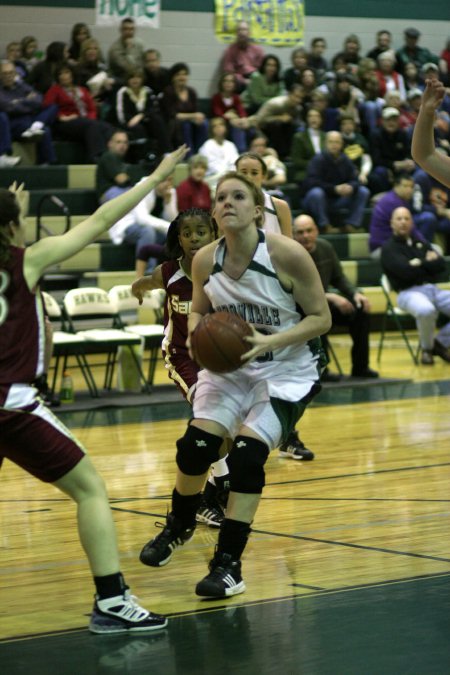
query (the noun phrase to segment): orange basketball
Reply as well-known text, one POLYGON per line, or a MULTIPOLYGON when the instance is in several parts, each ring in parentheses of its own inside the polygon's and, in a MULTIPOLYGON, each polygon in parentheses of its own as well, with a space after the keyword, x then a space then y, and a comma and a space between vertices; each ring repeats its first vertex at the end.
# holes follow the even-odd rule
POLYGON ((227 373, 236 370, 242 365, 241 356, 251 349, 251 344, 245 341, 243 337, 252 335, 251 327, 237 315, 226 312, 218 312, 204 316, 195 329, 191 336, 191 347, 195 360, 200 367, 205 368, 215 373, 227 373))

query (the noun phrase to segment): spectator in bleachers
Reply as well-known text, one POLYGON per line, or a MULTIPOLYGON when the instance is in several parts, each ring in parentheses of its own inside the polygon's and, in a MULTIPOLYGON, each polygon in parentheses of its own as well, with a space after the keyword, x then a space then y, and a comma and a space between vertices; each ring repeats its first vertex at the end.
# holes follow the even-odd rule
POLYGON ((417 117, 420 109, 423 93, 421 89, 417 88, 408 90, 407 95, 407 107, 401 112, 400 119, 401 126, 407 130, 410 135, 412 134, 417 117))
POLYGON ((370 139, 371 154, 374 167, 369 178, 369 184, 373 194, 387 191, 392 187, 396 175, 406 173, 411 174, 416 182, 419 182, 426 192, 426 185, 429 181, 426 175, 422 170, 417 168, 411 157, 411 141, 407 132, 399 127, 400 111, 393 107, 386 107, 382 113, 381 127, 372 132, 370 139))
MULTIPOLYGON (((352 377, 365 378, 378 378, 378 373, 369 367, 370 304, 368 298, 359 291, 349 280, 343 271, 342 266, 331 243, 319 237, 319 231, 315 222, 309 215, 300 215, 295 218, 293 226, 293 236, 311 255, 319 273, 332 316, 332 325, 347 326, 352 340, 351 358, 352 364, 352 377)), ((327 372, 322 381, 336 381, 340 377, 327 372)), ((322 336, 323 345, 327 351, 328 340, 326 336, 322 336)))
POLYGON ((129 148, 128 134, 125 131, 115 130, 110 137, 107 144, 107 148, 98 161, 96 171, 96 186, 97 198, 101 204, 112 199, 126 191, 132 186, 132 181, 129 172, 129 165, 124 161, 129 148))
POLYGON ((390 31, 385 29, 381 29, 376 34, 376 46, 370 50, 367 54, 367 56, 377 62, 379 55, 384 52, 391 49, 392 35, 390 31))
POLYGON ((169 152, 171 145, 166 124, 155 101, 155 96, 150 88, 144 85, 144 73, 140 70, 129 71, 125 79, 127 83, 117 91, 115 99, 115 108, 116 118, 119 126, 127 131, 129 139, 134 140, 140 139, 151 140, 153 147, 147 146, 145 153, 153 151, 159 156, 169 152))
POLYGON ((178 210, 181 212, 194 207, 210 211, 212 205, 210 187, 204 180, 208 166, 208 161, 201 155, 197 154, 190 157, 188 161, 189 169, 189 174, 188 178, 178 184, 176 189, 178 210))
POLYGON ((398 293, 397 302, 399 308, 415 316, 421 350, 421 364, 426 365, 434 365, 434 355, 437 355, 445 361, 450 363, 450 320, 435 335, 437 319, 440 313, 450 319, 450 291, 441 289, 435 284, 448 280, 448 272, 445 260, 430 244, 417 239, 413 231, 413 222, 410 212, 404 206, 394 210, 391 223, 392 235, 382 246, 381 264, 394 290, 398 293))
POLYGON ((143 68, 144 54, 144 42, 135 36, 136 26, 134 19, 129 17, 123 19, 120 25, 120 37, 110 46, 108 54, 108 61, 109 69, 113 77, 122 83, 125 81, 126 76, 129 71, 143 68))
POLYGON ((293 50, 291 54, 291 60, 292 66, 285 70, 283 77, 286 90, 289 91, 293 84, 299 84, 301 72, 308 67, 308 54, 305 48, 300 47, 293 50))
MULTIPOLYGON (((436 64, 430 62, 423 65, 420 72, 421 77, 423 81, 425 87, 425 80, 439 80, 439 70, 436 64)), ((450 114, 450 96, 446 90, 441 103, 440 109, 450 114)))
POLYGON ((405 85, 406 90, 408 91, 411 89, 416 89, 418 88, 423 90, 424 84, 420 77, 419 70, 414 62, 408 62, 405 66, 403 74, 405 85))
POLYGON ((0 112, 0 168, 11 168, 17 165, 21 160, 21 158, 12 156, 12 140, 10 124, 8 115, 4 112, 0 112))
POLYGON ((302 85, 304 93, 303 104, 306 110, 311 107, 312 94, 316 89, 319 83, 316 77, 315 71, 312 68, 308 67, 301 72, 300 77, 300 84, 302 85))
POLYGON ((303 108, 302 104, 303 98, 303 90, 302 86, 295 83, 287 94, 275 97, 265 103, 258 111, 254 117, 257 125, 268 137, 270 145, 275 148, 281 160, 284 160, 289 155, 293 136, 298 127, 303 123, 303 108))
POLYGON ((55 74, 57 69, 68 61, 68 47, 64 42, 54 41, 47 46, 45 54, 45 58, 37 63, 28 76, 27 81, 33 88, 43 94, 56 82, 55 74))
POLYGON ((442 74, 442 78, 444 83, 448 86, 450 82, 450 38, 447 40, 445 48, 442 51, 439 58, 439 67, 442 74))
POLYGON ((380 96, 384 97, 387 92, 395 91, 399 92, 403 101, 406 99, 406 90, 403 76, 395 70, 396 62, 395 52, 392 50, 386 50, 379 55, 377 60, 378 64, 378 68, 376 72, 379 81, 380 89, 380 96))
POLYGON ((27 76, 36 64, 43 58, 43 54, 38 49, 38 43, 37 39, 33 36, 26 36, 22 38, 20 45, 21 45, 21 61, 25 64, 27 71, 27 76))
POLYGON ((325 150, 326 134, 322 129, 322 117, 319 111, 311 108, 306 115, 306 127, 303 131, 299 131, 294 134, 290 154, 295 171, 294 176, 296 182, 301 183, 305 180, 308 165, 312 158, 316 155, 325 150))
POLYGON ((251 40, 248 22, 240 21, 236 27, 236 40, 227 47, 223 55, 221 71, 231 72, 236 76, 237 92, 241 93, 248 84, 251 74, 257 70, 260 66, 264 57, 264 50, 258 45, 254 44, 251 40))
POLYGON ((14 41, 9 43, 6 47, 6 60, 7 60, 13 63, 18 77, 23 80, 25 79, 28 73, 26 65, 21 57, 21 49, 20 42, 14 41))
POLYGON ((106 148, 107 143, 112 131, 111 125, 105 121, 97 119, 97 108, 93 99, 87 88, 78 86, 74 84, 73 68, 68 64, 62 66, 55 71, 56 83, 46 92, 43 102, 44 107, 57 107, 57 114, 54 126, 55 133, 65 140, 82 142, 85 148, 88 163, 96 163, 106 148))
POLYGON ((211 115, 214 117, 221 117, 225 119, 228 127, 228 137, 236 146, 240 152, 244 152, 247 148, 247 131, 250 127, 249 119, 240 97, 236 92, 236 82, 234 74, 226 72, 221 75, 219 80, 217 93, 212 96, 211 103, 211 115))
POLYGON ((173 147, 177 147, 184 143, 188 145, 191 153, 196 153, 198 149, 206 140, 208 133, 208 124, 205 114, 199 110, 197 92, 187 84, 190 70, 186 63, 180 62, 173 65, 170 71, 171 84, 165 89, 161 102, 161 109, 169 129, 169 134, 173 147))
POLYGON ((425 63, 431 62, 438 65, 438 57, 432 53, 426 48, 418 46, 418 42, 421 34, 420 31, 413 27, 405 29, 404 34, 405 45, 396 52, 396 56, 399 70, 403 75, 407 62, 414 62, 418 69, 420 70, 425 63))
POLYGON ((107 107, 111 107, 113 100, 113 92, 115 83, 114 79, 107 72, 106 65, 103 61, 99 43, 95 38, 87 38, 81 45, 79 58, 74 70, 75 81, 77 85, 88 88, 96 104, 100 118, 106 113, 107 107))
POLYGON ((328 63, 324 56, 327 47, 327 43, 323 37, 314 37, 310 43, 310 50, 307 57, 307 65, 314 70, 318 82, 320 83, 328 69, 328 63))
POLYGON ((90 30, 86 23, 78 22, 73 25, 71 32, 70 41, 68 49, 69 57, 70 62, 74 65, 79 61, 82 42, 92 37, 90 30))
POLYGON ((26 83, 16 77, 16 72, 13 62, 3 61, 0 67, 1 82, 0 87, 0 112, 7 113, 9 120, 12 140, 36 140, 37 147, 38 163, 43 164, 56 163, 56 157, 50 128, 56 117, 57 111, 55 106, 43 109, 43 96, 26 83))
POLYGON ((408 174, 401 173, 396 175, 393 188, 381 196, 376 203, 372 210, 369 228, 369 247, 372 257, 379 258, 381 253, 381 246, 392 236, 391 221, 393 211, 399 207, 403 207, 412 213, 415 236, 423 241, 433 241, 436 225, 436 219, 432 211, 423 209, 423 200, 413 196, 416 188, 416 195, 419 195, 412 176, 408 174))
POLYGON ((360 89, 355 86, 353 77, 349 73, 338 72, 332 86, 329 87, 330 94, 328 103, 329 107, 333 108, 339 111, 339 115, 345 114, 354 116, 355 123, 359 124, 359 105, 364 103, 364 95, 360 89))
MULTIPOLYGON (((151 247, 158 257, 161 251, 159 247, 163 246, 166 240, 167 231, 171 222, 175 219, 178 213, 176 190, 173 186, 173 176, 169 176, 160 183, 131 211, 124 217, 115 223, 109 231, 109 235, 114 244, 119 245, 123 243, 135 246, 135 255, 136 261, 141 259, 141 249, 151 247)), ((148 257, 146 272, 150 272, 156 265, 159 260, 155 257, 148 257)))
MULTIPOLYGON (((385 103, 384 99, 380 95, 380 84, 374 68, 370 68, 363 73, 359 75, 360 88, 365 99, 359 103, 360 123, 360 127, 363 133, 368 137, 372 131, 378 127, 380 116, 385 103)), ((360 65, 365 61, 370 59, 362 59, 360 65)), ((375 62, 370 60, 375 66, 375 62)))
POLYGON ((304 194, 303 207, 305 211, 312 215, 322 233, 332 233, 336 231, 332 224, 332 216, 345 208, 345 224, 342 228, 344 232, 351 233, 361 228, 364 214, 364 210, 370 194, 368 188, 360 184, 355 166, 343 151, 343 141, 341 133, 332 131, 327 133, 324 151, 314 156, 309 163, 303 187, 304 194))
POLYGON ((362 57, 360 52, 361 48, 360 38, 355 34, 350 34, 345 38, 343 46, 343 51, 336 54, 334 58, 340 57, 347 66, 347 70, 354 75, 356 75, 359 62, 362 57))
POLYGON ((267 173, 264 178, 262 186, 269 194, 273 194, 282 198, 282 194, 278 194, 279 192, 278 188, 287 182, 287 169, 285 164, 279 159, 275 149, 268 147, 268 139, 263 133, 257 133, 250 142, 249 151, 260 156, 263 160, 267 168, 267 173))
POLYGON ((206 158, 208 164, 207 173, 207 180, 210 185, 215 186, 219 177, 228 171, 234 170, 234 165, 239 155, 237 148, 232 142, 226 139, 227 131, 227 126, 225 121, 221 116, 210 120, 209 124, 210 138, 201 145, 198 151, 199 154, 206 158))
POLYGON ((340 119, 340 130, 343 141, 343 151, 354 164, 358 173, 358 179, 361 185, 368 185, 368 177, 372 168, 372 159, 369 152, 369 144, 367 140, 362 134, 357 131, 355 122, 352 115, 342 115, 340 119))
POLYGON ((281 64, 278 58, 274 54, 269 54, 264 57, 258 70, 253 72, 250 77, 246 88, 242 94, 241 99, 247 111, 250 115, 254 114, 265 102, 283 93, 284 89, 281 79, 281 64))
POLYGON ((159 51, 155 49, 147 49, 144 53, 144 65, 145 85, 149 87, 159 99, 161 97, 165 89, 170 83, 170 72, 168 68, 161 66, 161 55, 159 51))
POLYGON ((311 94, 310 110, 311 109, 317 110, 322 116, 322 129, 326 132, 339 129, 339 111, 336 109, 329 106, 329 95, 328 90, 324 91, 318 88, 311 94))

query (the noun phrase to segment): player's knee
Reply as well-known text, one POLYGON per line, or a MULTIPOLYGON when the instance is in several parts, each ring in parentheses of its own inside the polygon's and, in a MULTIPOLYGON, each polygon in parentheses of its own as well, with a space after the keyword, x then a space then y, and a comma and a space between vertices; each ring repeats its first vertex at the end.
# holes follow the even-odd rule
POLYGON ((269 447, 263 442, 247 436, 237 436, 227 460, 230 474, 230 488, 233 492, 237 492, 251 494, 260 494, 264 488, 265 482, 265 473, 264 466, 269 454, 269 447))
POLYGON ((207 471, 211 464, 219 459, 219 450, 222 444, 223 439, 220 437, 205 431, 193 425, 189 425, 183 437, 177 441, 177 452, 176 459, 178 468, 185 474, 194 476, 201 475, 207 471))

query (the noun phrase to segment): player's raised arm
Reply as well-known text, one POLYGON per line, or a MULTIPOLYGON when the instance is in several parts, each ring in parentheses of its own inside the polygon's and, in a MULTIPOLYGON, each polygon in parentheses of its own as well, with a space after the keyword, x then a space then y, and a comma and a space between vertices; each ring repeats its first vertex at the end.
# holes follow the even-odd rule
POLYGON ((427 80, 426 88, 423 94, 422 102, 418 117, 414 129, 412 144, 412 157, 424 170, 443 184, 450 187, 450 157, 438 152, 435 145, 434 138, 434 126, 435 114, 442 102, 445 93, 445 89, 442 83, 437 80, 427 80))
POLYGON ((105 203, 83 222, 63 235, 43 239, 30 246, 26 251, 25 262, 25 274, 30 288, 34 286, 44 271, 49 267, 70 257, 78 252, 90 243, 138 204, 152 189, 168 175, 172 173, 177 163, 182 160, 187 151, 187 146, 182 146, 177 150, 167 155, 149 177, 118 197, 105 203))

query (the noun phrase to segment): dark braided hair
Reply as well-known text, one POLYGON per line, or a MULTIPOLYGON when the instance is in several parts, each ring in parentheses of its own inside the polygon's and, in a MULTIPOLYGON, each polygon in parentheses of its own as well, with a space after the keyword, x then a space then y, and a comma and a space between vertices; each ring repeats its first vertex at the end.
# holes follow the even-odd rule
POLYGON ((169 259, 176 259, 183 255, 183 251, 179 242, 179 235, 181 227, 186 219, 196 217, 200 219, 204 224, 208 226, 215 236, 216 239, 218 235, 217 226, 209 211, 194 207, 179 213, 176 218, 172 221, 167 232, 167 236, 166 240, 165 249, 166 254, 169 259))
POLYGON ((7 228, 11 222, 19 226, 20 218, 20 208, 15 196, 9 189, 0 188, 0 267, 4 267, 10 258, 10 237, 7 228))

